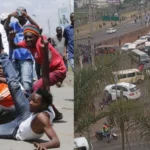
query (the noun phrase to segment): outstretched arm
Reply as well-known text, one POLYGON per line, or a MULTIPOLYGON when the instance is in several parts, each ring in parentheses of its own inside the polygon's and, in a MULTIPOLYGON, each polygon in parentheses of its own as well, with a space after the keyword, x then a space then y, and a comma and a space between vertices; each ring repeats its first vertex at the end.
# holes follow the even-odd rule
POLYGON ((17 15, 17 12, 14 12, 10 14, 9 15, 5 22, 4 27, 7 32, 12 30, 13 29, 9 26, 11 18, 11 17, 15 17, 16 19, 17 15))
POLYGON ((56 148, 60 147, 60 142, 57 135, 52 127, 52 125, 50 123, 49 117, 45 114, 44 113, 40 113, 37 117, 37 119, 38 119, 40 123, 39 125, 42 127, 44 127, 44 128, 43 130, 51 141, 43 143, 37 144, 39 143, 34 143, 34 145, 37 149, 38 150, 45 150, 49 148, 56 148))
POLYGON ((24 17, 32 24, 39 28, 39 26, 28 14, 24 11, 22 11, 22 13, 23 17, 24 17))
POLYGON ((41 38, 41 42, 42 46, 41 49, 43 53, 44 59, 43 58, 42 71, 42 75, 44 88, 49 91, 50 90, 50 86, 49 71, 49 63, 51 56, 51 54, 48 48, 48 41, 43 39, 42 35, 41 38))

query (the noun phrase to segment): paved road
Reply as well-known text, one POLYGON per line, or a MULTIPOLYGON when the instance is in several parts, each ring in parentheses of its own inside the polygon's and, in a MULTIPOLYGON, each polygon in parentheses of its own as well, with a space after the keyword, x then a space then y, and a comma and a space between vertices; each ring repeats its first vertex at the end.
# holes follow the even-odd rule
MULTIPOLYGON (((120 36, 126 33, 128 33, 134 31, 143 27, 144 27, 145 21, 144 23, 144 18, 141 20, 143 21, 139 20, 136 22, 138 23, 134 23, 134 21, 130 21, 126 23, 121 24, 116 27, 117 31, 117 32, 112 34, 108 34, 106 33, 106 29, 103 30, 98 32, 93 33, 93 36, 94 40, 93 38, 94 43, 101 42, 108 39, 113 38, 117 37, 115 36, 120 36), (141 26, 141 21, 142 23, 143 25, 141 26)), ((87 44, 88 42, 88 41, 86 38, 85 40, 81 40, 80 42, 82 41, 83 44, 87 44)), ((81 37, 84 38, 86 37, 81 37)))
MULTIPOLYGON (((120 136, 118 140, 116 140, 112 139, 110 143, 107 143, 107 141, 105 138, 103 141, 99 141, 96 139, 95 138, 92 140, 93 150, 119 150, 123 149, 121 147, 121 140, 120 136)), ((144 143, 137 141, 132 135, 132 140, 129 136, 130 143, 129 141, 129 146, 127 143, 125 146, 125 150, 148 150, 150 149, 150 145, 145 142, 142 142, 144 143)))
MULTIPOLYGON (((73 74, 71 73, 69 73, 64 83, 65 86, 61 88, 58 88, 54 86, 51 89, 52 95, 53 93, 54 103, 60 111, 61 112, 63 113, 64 119, 61 121, 57 123, 54 123, 54 126, 53 126, 56 132, 57 133, 61 143, 61 147, 55 150, 69 150, 73 149, 74 128, 73 113, 73 91, 73 74)), ((23 141, 5 140, 0 139, 0 150, 34 150, 34 147, 32 143, 25 142, 23 141)), ((40 139, 44 140, 48 140, 47 136, 45 135, 40 139)))

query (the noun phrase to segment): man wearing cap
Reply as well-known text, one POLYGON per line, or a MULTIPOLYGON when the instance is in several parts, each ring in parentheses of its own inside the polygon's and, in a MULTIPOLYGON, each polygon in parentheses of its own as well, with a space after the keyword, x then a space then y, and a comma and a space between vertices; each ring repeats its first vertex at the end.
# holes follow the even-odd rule
MULTIPOLYGON (((61 82, 65 79, 66 75, 66 68, 62 58, 55 48, 49 43, 48 42, 46 37, 40 35, 40 31, 39 28, 33 25, 26 25, 24 28, 24 34, 25 40, 22 41, 17 44, 14 43, 12 39, 13 39, 14 33, 10 33, 10 44, 13 48, 13 49, 21 47, 26 48, 30 50, 36 62, 42 66, 42 74, 48 74, 43 71, 44 70, 48 71, 49 77, 43 79, 47 82, 44 82, 48 85, 43 85, 43 80, 41 77, 38 81, 36 81, 33 87, 33 91, 37 91, 37 89, 45 87, 48 91, 49 89, 49 87, 54 85, 59 82, 61 82), (47 47, 48 55, 44 55, 42 51, 43 51, 43 41, 47 41, 47 47), (48 59, 49 62, 47 63, 44 61, 48 59)), ((57 117, 54 119, 58 120, 62 119, 62 114, 60 113, 53 107, 57 117)))
MULTIPOLYGON (((26 48, 18 48, 14 50, 11 46, 10 49, 15 51, 11 51, 12 53, 12 59, 14 63, 14 66, 16 70, 18 73, 18 77, 23 86, 28 93, 30 93, 32 87, 33 79, 33 59, 32 55, 28 49, 26 48)), ((23 31, 23 27, 28 24, 33 24, 38 27, 37 23, 34 21, 32 19, 27 13, 26 9, 24 7, 20 7, 18 8, 17 8, 16 12, 14 12, 8 15, 8 17, 4 25, 6 31, 14 30, 16 33, 16 35, 13 42, 18 43, 24 39, 23 31), (10 21, 13 16, 19 20, 16 22, 11 22, 10 24, 10 21)))
POLYGON ((6 32, 4 28, 3 24, 7 17, 7 14, 2 14, 0 17, 0 22, 1 20, 0 26, 0 30, 1 42, 3 49, 1 49, 2 51, 8 54, 9 54, 9 45, 6 32))

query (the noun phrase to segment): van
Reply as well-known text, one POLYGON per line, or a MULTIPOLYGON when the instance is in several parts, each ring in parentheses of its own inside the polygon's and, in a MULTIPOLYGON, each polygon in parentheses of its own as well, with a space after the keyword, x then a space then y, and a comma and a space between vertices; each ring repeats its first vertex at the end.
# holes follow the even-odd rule
POLYGON ((134 62, 135 60, 139 65, 142 64, 149 63, 150 59, 148 55, 149 54, 145 54, 147 53, 141 51, 137 49, 135 49, 131 51, 130 56, 134 62))
POLYGON ((145 48, 144 52, 148 54, 150 57, 150 42, 148 41, 149 42, 145 42, 145 48))
POLYGON ((144 79, 144 74, 137 69, 126 69, 128 70, 123 70, 115 72, 113 72, 115 82, 118 83, 122 82, 133 83, 141 83, 144 79))
POLYGON ((131 51, 131 50, 135 49, 144 50, 145 48, 145 42, 141 40, 138 40, 134 42, 135 43, 130 44, 128 49, 131 51))

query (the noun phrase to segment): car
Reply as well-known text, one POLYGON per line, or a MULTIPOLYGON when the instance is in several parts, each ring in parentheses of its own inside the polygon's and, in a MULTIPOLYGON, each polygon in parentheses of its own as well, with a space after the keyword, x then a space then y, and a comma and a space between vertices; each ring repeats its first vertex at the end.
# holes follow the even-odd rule
POLYGON ((106 32, 109 34, 117 32, 116 31, 116 29, 114 28, 109 28, 106 32))
POLYGON ((129 46, 133 43, 126 43, 121 47, 121 51, 128 51, 129 50, 129 46))
POLYGON ((116 99, 121 97, 121 91, 123 92, 123 96, 122 94, 123 98, 125 98, 127 100, 136 100, 140 98, 141 94, 140 89, 139 90, 135 84, 134 84, 123 82, 116 84, 112 84, 107 86, 104 88, 104 92, 109 92, 107 93, 111 94, 111 99, 114 100, 118 100, 116 99))
POLYGON ((144 41, 145 42, 149 41, 150 36, 149 38, 149 36, 142 36, 136 41, 144 41))
POLYGON ((144 36, 148 36, 146 37, 150 38, 150 33, 148 33, 144 36))

